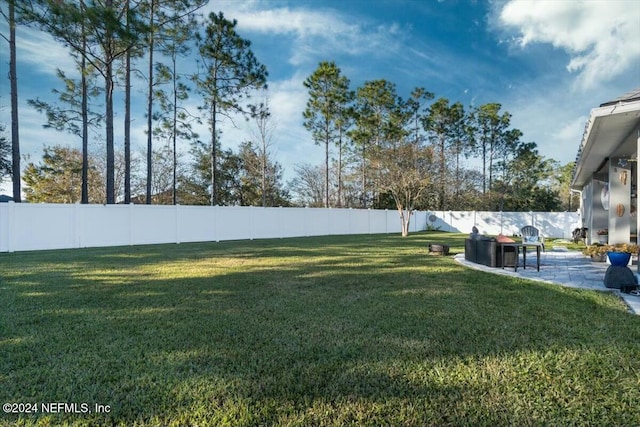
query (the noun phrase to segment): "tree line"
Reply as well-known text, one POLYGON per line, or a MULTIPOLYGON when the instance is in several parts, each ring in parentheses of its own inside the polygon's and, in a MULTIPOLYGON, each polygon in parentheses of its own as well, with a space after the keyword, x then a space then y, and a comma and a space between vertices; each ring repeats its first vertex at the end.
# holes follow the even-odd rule
POLYGON ((419 86, 404 98, 397 94, 395 83, 382 79, 369 81, 352 90, 348 79, 334 62, 323 62, 303 83, 310 93, 304 114, 304 124, 316 143, 324 147, 325 161, 322 168, 303 167, 297 183, 307 189, 303 193, 308 204, 318 206, 396 207, 400 205, 424 209, 447 210, 492 210, 515 211, 531 210, 550 211, 577 208, 577 200, 570 195, 568 188, 573 166, 560 164, 539 154, 536 143, 524 141, 522 132, 511 126, 511 116, 498 102, 466 107, 434 94, 419 86), (400 203, 399 196, 405 197, 404 203, 400 203))
POLYGON ((395 84, 384 79, 368 81, 354 90, 335 62, 323 61, 303 83, 310 96, 301 118, 313 141, 324 148, 323 165, 297 164, 291 181, 284 183, 282 166, 273 158, 272 148, 278 132, 270 112, 267 87, 268 71, 253 54, 250 41, 236 33, 237 21, 215 13, 200 15, 206 0, 7 0, 7 10, 1 11, 9 25, 9 35, 3 35, 10 49, 11 111, 11 145, 3 133, 0 139, 0 173, 14 177, 14 200, 21 201, 20 181, 28 202, 143 203, 281 206, 288 205, 395 208, 408 217, 412 209, 545 210, 567 209, 572 202, 568 189, 571 165, 563 166, 538 154, 536 143, 523 141, 522 132, 511 127, 511 115, 497 103, 465 107, 419 87, 406 97, 398 96, 395 84), (20 167, 15 40, 15 27, 21 25, 43 31, 65 46, 75 61, 75 70, 58 70, 60 87, 53 90, 56 102, 29 99, 28 104, 45 115, 46 126, 69 134, 74 141, 67 146, 47 146, 41 161, 20 167), (134 82, 145 94, 146 149, 137 152, 131 145, 131 92, 134 82), (238 149, 222 149, 220 122, 240 116, 248 119, 251 136, 237 142, 238 149), (122 152, 116 149, 114 103, 124 103, 122 152), (209 134, 203 137, 194 131, 195 124, 207 123, 209 134), (93 152, 88 148, 91 135, 101 141, 101 149, 93 152), (195 112, 186 108, 194 98, 200 106, 195 112), (178 149, 185 142, 191 148, 187 154, 178 149))

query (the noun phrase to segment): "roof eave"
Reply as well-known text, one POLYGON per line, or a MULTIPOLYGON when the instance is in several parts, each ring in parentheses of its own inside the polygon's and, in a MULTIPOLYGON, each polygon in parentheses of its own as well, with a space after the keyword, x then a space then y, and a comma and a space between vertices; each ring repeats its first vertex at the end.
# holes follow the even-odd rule
MULTIPOLYGON (((620 102, 614 105, 609 105, 592 109, 589 119, 586 126, 579 152, 579 156, 576 160, 575 172, 570 187, 575 190, 581 190, 595 170, 593 165, 587 169, 587 161, 593 161, 590 156, 596 143, 596 140, 602 135, 599 135, 599 129, 602 123, 606 121, 608 117, 615 115, 638 111, 639 113, 630 118, 630 120, 637 120, 640 113, 640 100, 635 100, 631 102, 620 102)), ((614 153, 624 140, 610 140, 606 139, 598 142, 603 149, 610 154, 614 153)), ((605 157, 601 156, 597 161, 599 165, 605 157)))

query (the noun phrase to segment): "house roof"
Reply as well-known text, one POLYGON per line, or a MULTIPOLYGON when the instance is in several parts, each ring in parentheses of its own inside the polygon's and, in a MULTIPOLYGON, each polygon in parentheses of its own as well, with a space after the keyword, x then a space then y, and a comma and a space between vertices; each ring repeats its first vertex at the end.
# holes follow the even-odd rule
POLYGON ((0 202, 6 202, 13 201, 13 198, 7 195, 2 194, 1 196, 0 194, 0 202))
POLYGON ((600 104, 600 107, 603 107, 617 104, 621 102, 630 102, 638 100, 640 100, 640 88, 637 88, 611 101, 600 104))
POLYGON ((575 189, 581 189, 588 182, 592 175, 603 167, 607 159, 614 157, 629 158, 637 158, 637 139, 640 135, 636 135, 640 130, 640 87, 611 101, 603 103, 599 107, 592 109, 589 119, 586 124, 581 144, 577 156, 571 187, 575 189))

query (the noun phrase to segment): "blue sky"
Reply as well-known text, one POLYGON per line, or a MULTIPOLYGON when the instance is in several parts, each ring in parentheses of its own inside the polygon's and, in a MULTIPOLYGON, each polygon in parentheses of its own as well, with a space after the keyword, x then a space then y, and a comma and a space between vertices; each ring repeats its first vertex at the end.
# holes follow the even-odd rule
MULTIPOLYGON (((226 17, 238 19, 237 32, 251 41, 254 54, 269 70, 269 96, 276 129, 272 150, 276 160, 285 167, 285 179, 291 179, 296 163, 322 164, 322 149, 314 145, 310 135, 302 126, 302 114, 307 98, 303 82, 323 60, 335 61, 355 88, 368 80, 384 78, 396 84, 399 94, 406 97, 414 87, 422 86, 436 95, 467 106, 499 101, 512 115, 512 126, 524 131, 524 140, 537 142, 540 154, 564 163, 574 160, 590 109, 640 86, 640 1, 630 0, 463 1, 379 0, 252 0, 212 0, 204 13, 222 11, 226 17)), ((56 67, 72 69, 72 61, 64 48, 36 30, 19 29, 18 46, 21 143, 22 153, 37 161, 44 145, 61 144, 79 146, 72 136, 41 128, 45 118, 26 105, 26 98, 52 99, 50 92, 58 84, 55 77, 56 67)), ((222 146, 235 147, 249 136, 249 125, 238 119, 236 129, 228 122, 223 124, 222 146)), ((139 113, 132 124, 134 148, 142 153, 146 144, 143 114, 139 113)), ((9 89, 7 80, 0 85, 0 121, 9 124, 9 89)), ((0 76, 7 76, 8 50, 4 41, 0 52, 0 76)), ((140 86, 134 95, 141 104, 144 94, 140 86)), ((204 125, 199 131, 205 139, 208 131, 204 125)), ((2 188, 7 192, 11 184, 5 182, 2 188)), ((93 149, 102 150, 102 145, 96 142, 93 149)), ((3 22, 0 31, 6 35, 6 26, 3 22)), ((194 109, 199 101, 192 99, 194 109)))

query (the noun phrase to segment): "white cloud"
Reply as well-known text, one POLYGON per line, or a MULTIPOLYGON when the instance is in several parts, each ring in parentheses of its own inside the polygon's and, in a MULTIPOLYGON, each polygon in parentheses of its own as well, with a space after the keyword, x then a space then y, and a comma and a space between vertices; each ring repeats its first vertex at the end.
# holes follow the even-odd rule
POLYGON ((238 19, 238 31, 291 37, 291 55, 289 62, 296 66, 311 61, 316 61, 318 56, 324 55, 334 57, 339 54, 358 55, 365 53, 376 54, 396 51, 405 29, 395 22, 383 25, 373 23, 362 17, 348 16, 335 9, 282 8, 260 9, 258 3, 229 2, 210 6, 210 10, 220 6, 228 19, 238 19))
POLYGON ((326 11, 313 11, 301 9, 278 8, 278 9, 250 11, 242 12, 237 17, 240 29, 264 33, 287 34, 293 33, 301 37, 320 36, 324 36, 328 33, 339 32, 348 34, 357 32, 357 25, 349 24, 345 22, 334 14, 326 11))
POLYGON ((291 179, 295 171, 294 165, 302 163, 315 163, 317 159, 322 158, 322 149, 314 144, 309 132, 304 128, 302 114, 306 106, 308 94, 302 83, 305 78, 296 73, 292 78, 270 84, 270 103, 274 120, 277 126, 276 133, 275 150, 277 155, 277 159, 285 169, 285 180, 291 179))
POLYGON ((511 97, 504 100, 504 109, 512 114, 511 126, 524 132, 523 140, 527 142, 532 141, 536 143, 541 155, 558 161, 562 164, 574 161, 581 139, 590 109, 597 106, 598 102, 602 102, 608 98, 599 92, 595 95, 591 92, 578 94, 568 97, 561 91, 546 92, 542 94, 535 94, 530 87, 525 87, 520 90, 515 90, 511 97))
MULTIPOLYGON (((295 163, 313 162, 322 157, 322 150, 313 143, 310 133, 304 128, 302 113, 306 105, 308 94, 303 85, 304 76, 300 73, 296 73, 287 79, 269 82, 268 96, 272 124, 275 125, 274 138, 270 148, 273 158, 283 166, 285 174, 285 182, 293 177, 295 163)), ((240 114, 234 114, 230 117, 221 117, 218 126, 222 133, 220 141, 223 148, 237 151, 241 142, 252 140, 252 132, 255 133, 255 121, 247 119, 240 114)), ((194 125, 194 129, 199 135, 200 140, 208 142, 210 138, 209 124, 205 122, 194 125)), ((257 93, 250 101, 255 103, 264 101, 257 93)), ((196 111, 196 105, 192 104, 189 111, 196 111)), ((182 151, 187 151, 188 147, 184 146, 182 151)))
MULTIPOLYGON (((298 163, 313 162, 322 157, 322 150, 314 144, 308 131, 304 128, 302 114, 306 105, 308 94, 302 83, 305 77, 296 72, 290 79, 270 82, 268 93, 272 124, 275 124, 274 138, 270 148, 273 158, 283 166, 285 174, 285 182, 293 177, 294 167, 298 163)), ((250 140, 252 129, 255 125, 252 120, 247 121, 239 115, 235 115, 233 122, 239 127, 234 127, 230 120, 226 120, 220 125, 222 132, 221 142, 223 147, 237 150, 240 142, 250 140)), ((209 131, 206 124, 201 126, 202 132, 201 139, 207 140, 209 131)), ((253 102, 261 102, 260 98, 256 96, 253 102)))
POLYGON ((581 115, 574 118, 570 118, 560 122, 555 130, 557 141, 563 146, 571 144, 576 145, 577 136, 583 132, 588 116, 581 115))
POLYGON ((77 69, 73 57, 70 55, 69 50, 46 33, 29 28, 20 27, 16 32, 16 47, 18 60, 22 66, 26 65, 34 68, 38 71, 56 76, 57 69, 61 69, 67 71, 72 75, 72 71, 77 69))
POLYGON ((566 51, 571 58, 566 68, 570 72, 577 73, 579 87, 586 89, 594 88, 599 81, 608 81, 633 67, 640 67, 640 6, 634 1, 615 0, 549 1, 511 0, 499 11, 499 25, 509 29, 515 29, 519 36, 515 39, 522 48, 533 43, 547 43, 566 51))
POLYGON ((21 102, 19 106, 19 122, 20 128, 19 130, 21 155, 37 161, 42 152, 42 148, 46 145, 53 145, 57 143, 63 144, 76 138, 67 133, 56 131, 52 129, 46 129, 42 126, 46 121, 44 115, 31 108, 25 103, 21 102))
POLYGON ((271 83, 269 91, 270 93, 270 102, 273 115, 277 122, 281 125, 288 128, 302 127, 302 111, 304 111, 308 97, 308 93, 303 85, 304 78, 297 73, 289 79, 271 83))

